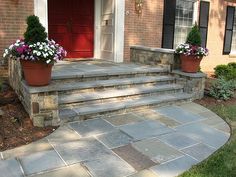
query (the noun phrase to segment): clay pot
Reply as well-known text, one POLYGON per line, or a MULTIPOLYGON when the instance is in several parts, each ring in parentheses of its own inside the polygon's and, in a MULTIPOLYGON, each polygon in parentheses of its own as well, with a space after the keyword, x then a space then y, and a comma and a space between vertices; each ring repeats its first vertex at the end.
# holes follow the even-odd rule
POLYGON ((21 65, 23 70, 24 76, 26 81, 29 86, 44 86, 49 85, 49 84, 51 80, 51 76, 52 66, 54 65, 49 64, 49 65, 45 63, 38 61, 31 61, 21 60, 21 65))
POLYGON ((194 73, 198 72, 200 67, 200 63, 202 59, 202 57, 190 56, 180 55, 181 63, 181 70, 184 72, 190 73, 194 73))

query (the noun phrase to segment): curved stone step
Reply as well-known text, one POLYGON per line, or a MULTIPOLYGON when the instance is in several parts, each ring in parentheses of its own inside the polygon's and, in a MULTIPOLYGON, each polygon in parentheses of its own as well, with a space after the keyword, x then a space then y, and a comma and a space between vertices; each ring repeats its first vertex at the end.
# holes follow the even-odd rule
POLYGON ((66 104, 76 103, 80 103, 85 102, 85 104, 90 101, 94 101, 99 100, 101 101, 110 99, 115 98, 128 98, 128 99, 139 96, 146 95, 158 95, 168 93, 173 93, 182 92, 183 90, 183 86, 176 84, 165 84, 165 85, 145 86, 138 86, 130 88, 122 89, 110 89, 102 91, 88 92, 72 94, 64 94, 59 96, 59 105, 66 104))
POLYGON ((61 92, 66 91, 79 90, 88 89, 92 89, 110 87, 118 87, 136 85, 141 85, 154 83, 158 83, 162 84, 174 82, 175 78, 171 76, 166 75, 164 76, 146 76, 131 78, 123 78, 119 79, 101 80, 93 81, 81 82, 77 81, 63 82, 64 81, 58 82, 51 82, 50 85, 42 87, 31 87, 26 84, 23 80, 23 85, 27 92, 32 93, 39 93, 46 92, 59 91, 61 92))
POLYGON ((109 113, 123 110, 127 110, 157 105, 164 105, 172 103, 191 100, 191 94, 181 93, 177 93, 179 94, 166 94, 154 97, 155 96, 147 96, 129 100, 117 102, 113 101, 109 101, 104 103, 95 104, 91 104, 86 106, 81 106, 68 108, 60 109, 59 112, 59 116, 62 122, 68 122, 76 120, 82 120, 87 118, 91 118, 94 116, 96 116, 109 113))

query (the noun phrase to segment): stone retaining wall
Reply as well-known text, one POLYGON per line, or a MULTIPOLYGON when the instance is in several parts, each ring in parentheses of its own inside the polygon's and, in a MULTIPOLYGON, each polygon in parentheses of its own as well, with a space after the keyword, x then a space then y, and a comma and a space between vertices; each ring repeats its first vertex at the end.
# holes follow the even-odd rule
POLYGON ((54 125, 53 126, 59 125, 60 119, 59 121, 58 110, 58 92, 35 93, 32 93, 29 86, 25 84, 25 83, 22 78, 23 78, 20 62, 18 61, 13 60, 9 60, 9 81, 12 88, 14 89, 23 105, 25 109, 28 113, 33 122, 34 126, 42 127, 54 125))
POLYGON ((207 75, 206 74, 201 72, 195 73, 186 73, 179 70, 173 70, 172 73, 173 77, 174 75, 176 79, 176 83, 184 86, 184 92, 192 94, 193 100, 200 99, 204 97, 205 82, 207 77, 207 75))
POLYGON ((179 61, 178 57, 175 57, 173 49, 154 48, 150 47, 141 46, 135 45, 137 46, 131 46, 130 51, 130 57, 131 62, 140 63, 142 64, 155 65, 161 64, 166 65, 170 65, 170 69, 179 69, 179 61))

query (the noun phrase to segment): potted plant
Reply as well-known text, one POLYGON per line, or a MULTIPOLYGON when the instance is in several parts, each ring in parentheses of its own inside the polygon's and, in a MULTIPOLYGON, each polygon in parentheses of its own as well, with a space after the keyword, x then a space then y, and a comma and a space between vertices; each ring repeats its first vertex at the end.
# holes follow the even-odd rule
POLYGON ((195 24, 192 28, 187 38, 186 43, 178 45, 175 51, 176 54, 180 55, 181 65, 181 70, 184 72, 192 73, 196 73, 199 69, 200 67, 200 63, 203 57, 208 55, 208 49, 206 48, 201 47, 201 37, 199 29, 197 25, 195 24))
POLYGON ((45 31, 45 29, 40 22, 38 17, 34 15, 27 17, 27 24, 28 26, 24 36, 25 39, 19 39, 13 44, 8 47, 5 51, 3 55, 4 58, 11 58, 20 61, 23 71, 26 82, 31 86, 44 86, 49 84, 51 79, 51 73, 53 64, 58 61, 63 59, 66 55, 66 51, 59 44, 55 43, 55 41, 47 39, 47 34, 45 31))

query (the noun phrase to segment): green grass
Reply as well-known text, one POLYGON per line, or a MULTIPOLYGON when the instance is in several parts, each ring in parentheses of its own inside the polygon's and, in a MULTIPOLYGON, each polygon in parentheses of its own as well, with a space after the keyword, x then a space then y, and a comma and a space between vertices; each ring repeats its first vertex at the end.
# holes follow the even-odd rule
POLYGON ((228 106, 220 105, 208 108, 212 110, 212 111, 216 113, 230 124, 232 129, 232 135, 228 143, 206 160, 198 165, 194 166, 193 168, 181 175, 179 176, 182 177, 236 177, 236 104, 228 106))

